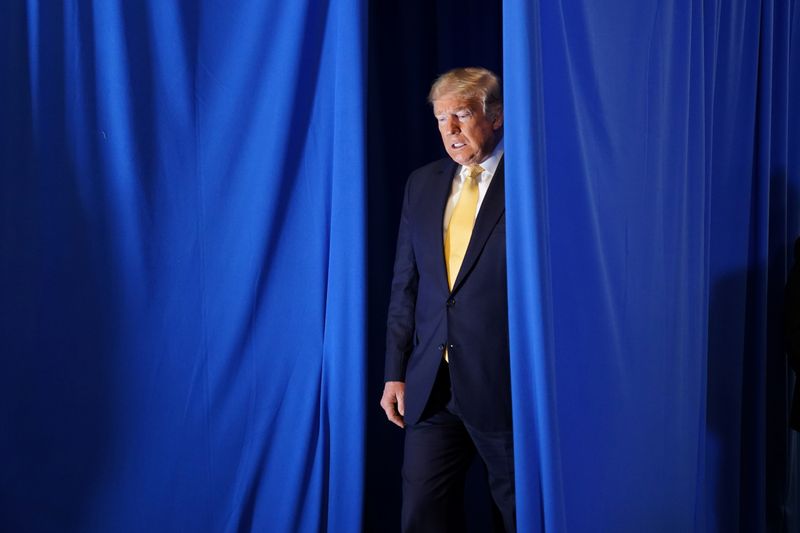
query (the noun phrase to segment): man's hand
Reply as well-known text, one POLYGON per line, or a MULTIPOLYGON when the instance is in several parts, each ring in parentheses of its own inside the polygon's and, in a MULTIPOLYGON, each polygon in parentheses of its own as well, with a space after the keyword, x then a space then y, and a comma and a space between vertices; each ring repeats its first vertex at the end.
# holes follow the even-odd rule
POLYGON ((393 423, 402 428, 405 426, 403 418, 405 408, 404 399, 405 383, 398 381, 387 381, 385 385, 382 398, 380 404, 384 410, 388 419, 393 423))

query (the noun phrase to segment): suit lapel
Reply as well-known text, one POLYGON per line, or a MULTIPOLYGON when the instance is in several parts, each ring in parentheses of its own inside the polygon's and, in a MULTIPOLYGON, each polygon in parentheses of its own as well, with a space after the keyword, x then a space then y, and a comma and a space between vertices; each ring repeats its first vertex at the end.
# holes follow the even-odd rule
POLYGON ((439 283, 446 293, 450 291, 447 281, 446 263, 444 255, 443 224, 444 211, 452 188, 452 182, 458 164, 446 158, 431 176, 430 183, 421 212, 423 219, 421 230, 421 234, 426 241, 424 248, 435 251, 433 257, 439 258, 435 267, 438 271, 437 277, 439 283))
POLYGON ((488 238, 504 212, 505 206, 504 179, 504 158, 502 158, 493 177, 480 208, 466 252, 464 259, 456 279, 452 293, 457 290, 476 262, 488 238))

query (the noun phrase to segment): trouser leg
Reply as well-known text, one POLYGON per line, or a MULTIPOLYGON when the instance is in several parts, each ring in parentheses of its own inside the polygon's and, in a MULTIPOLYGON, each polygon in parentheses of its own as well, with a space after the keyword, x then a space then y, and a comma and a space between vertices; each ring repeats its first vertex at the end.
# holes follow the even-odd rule
POLYGON ((513 445, 513 434, 511 430, 491 432, 479 431, 468 426, 466 428, 476 449, 478 454, 486 466, 489 486, 495 506, 493 514, 494 530, 509 533, 516 532, 516 516, 514 470, 513 445))
POLYGON ((406 427, 403 472, 402 528, 404 532, 459 533, 464 531, 463 494, 466 473, 474 456, 475 450, 469 435, 458 417, 443 409, 417 424, 406 427))

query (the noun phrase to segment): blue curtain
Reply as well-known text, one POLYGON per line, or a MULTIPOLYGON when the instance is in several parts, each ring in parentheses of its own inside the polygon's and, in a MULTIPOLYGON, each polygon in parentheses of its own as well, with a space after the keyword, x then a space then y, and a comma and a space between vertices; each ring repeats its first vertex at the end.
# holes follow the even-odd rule
MULTIPOLYGON (((376 146, 369 212, 365 205, 366 0, 135 2, 26 0, 0 3, 0 453, 0 529, 11 531, 360 531, 362 519, 365 409, 377 412, 377 395, 366 395, 367 338, 364 288, 389 271, 367 272, 365 251, 368 223, 379 250, 391 250, 394 221, 374 202, 376 193, 396 213, 402 183, 376 184, 434 157, 435 129, 423 100, 429 79, 445 68, 499 58, 498 50, 453 46, 451 19, 488 8, 449 2, 436 23, 425 9, 407 10, 390 43, 398 59, 389 66, 373 56, 370 97, 390 113, 411 87, 417 99, 409 116, 372 116, 376 138, 413 147, 401 163, 394 148, 376 146), (421 47, 421 27, 439 56, 407 59, 409 42, 421 47)), ((800 14, 795 1, 506 0, 503 9, 510 309, 520 531, 795 531, 799 528, 798 437, 785 429, 792 381, 782 352, 780 307, 791 242, 800 232, 800 14)), ((369 450, 384 485, 365 500, 396 511, 399 457, 382 447, 369 450)), ((372 511, 384 530, 396 530, 397 514, 372 511)), ((500 31, 488 16, 491 39, 500 31)))
POLYGON ((0 456, 0 528, 4 531, 356 531, 360 529, 363 469, 365 212, 364 197, 365 6, 361 0, 146 2, 101 1, 29 2, 3 2, 0 11, 0 136, 0 292, 0 456))
POLYGON ((800 15, 796 1, 547 1, 507 0, 504 5, 504 65, 506 88, 507 206, 512 365, 520 531, 720 531, 798 531, 797 446, 787 429, 787 405, 790 381, 781 340, 781 306, 790 244, 800 231, 800 131, 800 15))

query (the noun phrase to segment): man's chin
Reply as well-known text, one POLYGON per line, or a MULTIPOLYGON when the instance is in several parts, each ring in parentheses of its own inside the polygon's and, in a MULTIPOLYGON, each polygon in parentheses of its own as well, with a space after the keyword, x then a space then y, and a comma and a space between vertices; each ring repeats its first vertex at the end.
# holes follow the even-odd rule
POLYGON ((453 153, 448 151, 448 154, 453 161, 463 166, 468 166, 472 165, 475 158, 475 154, 465 154, 457 152, 453 153))

